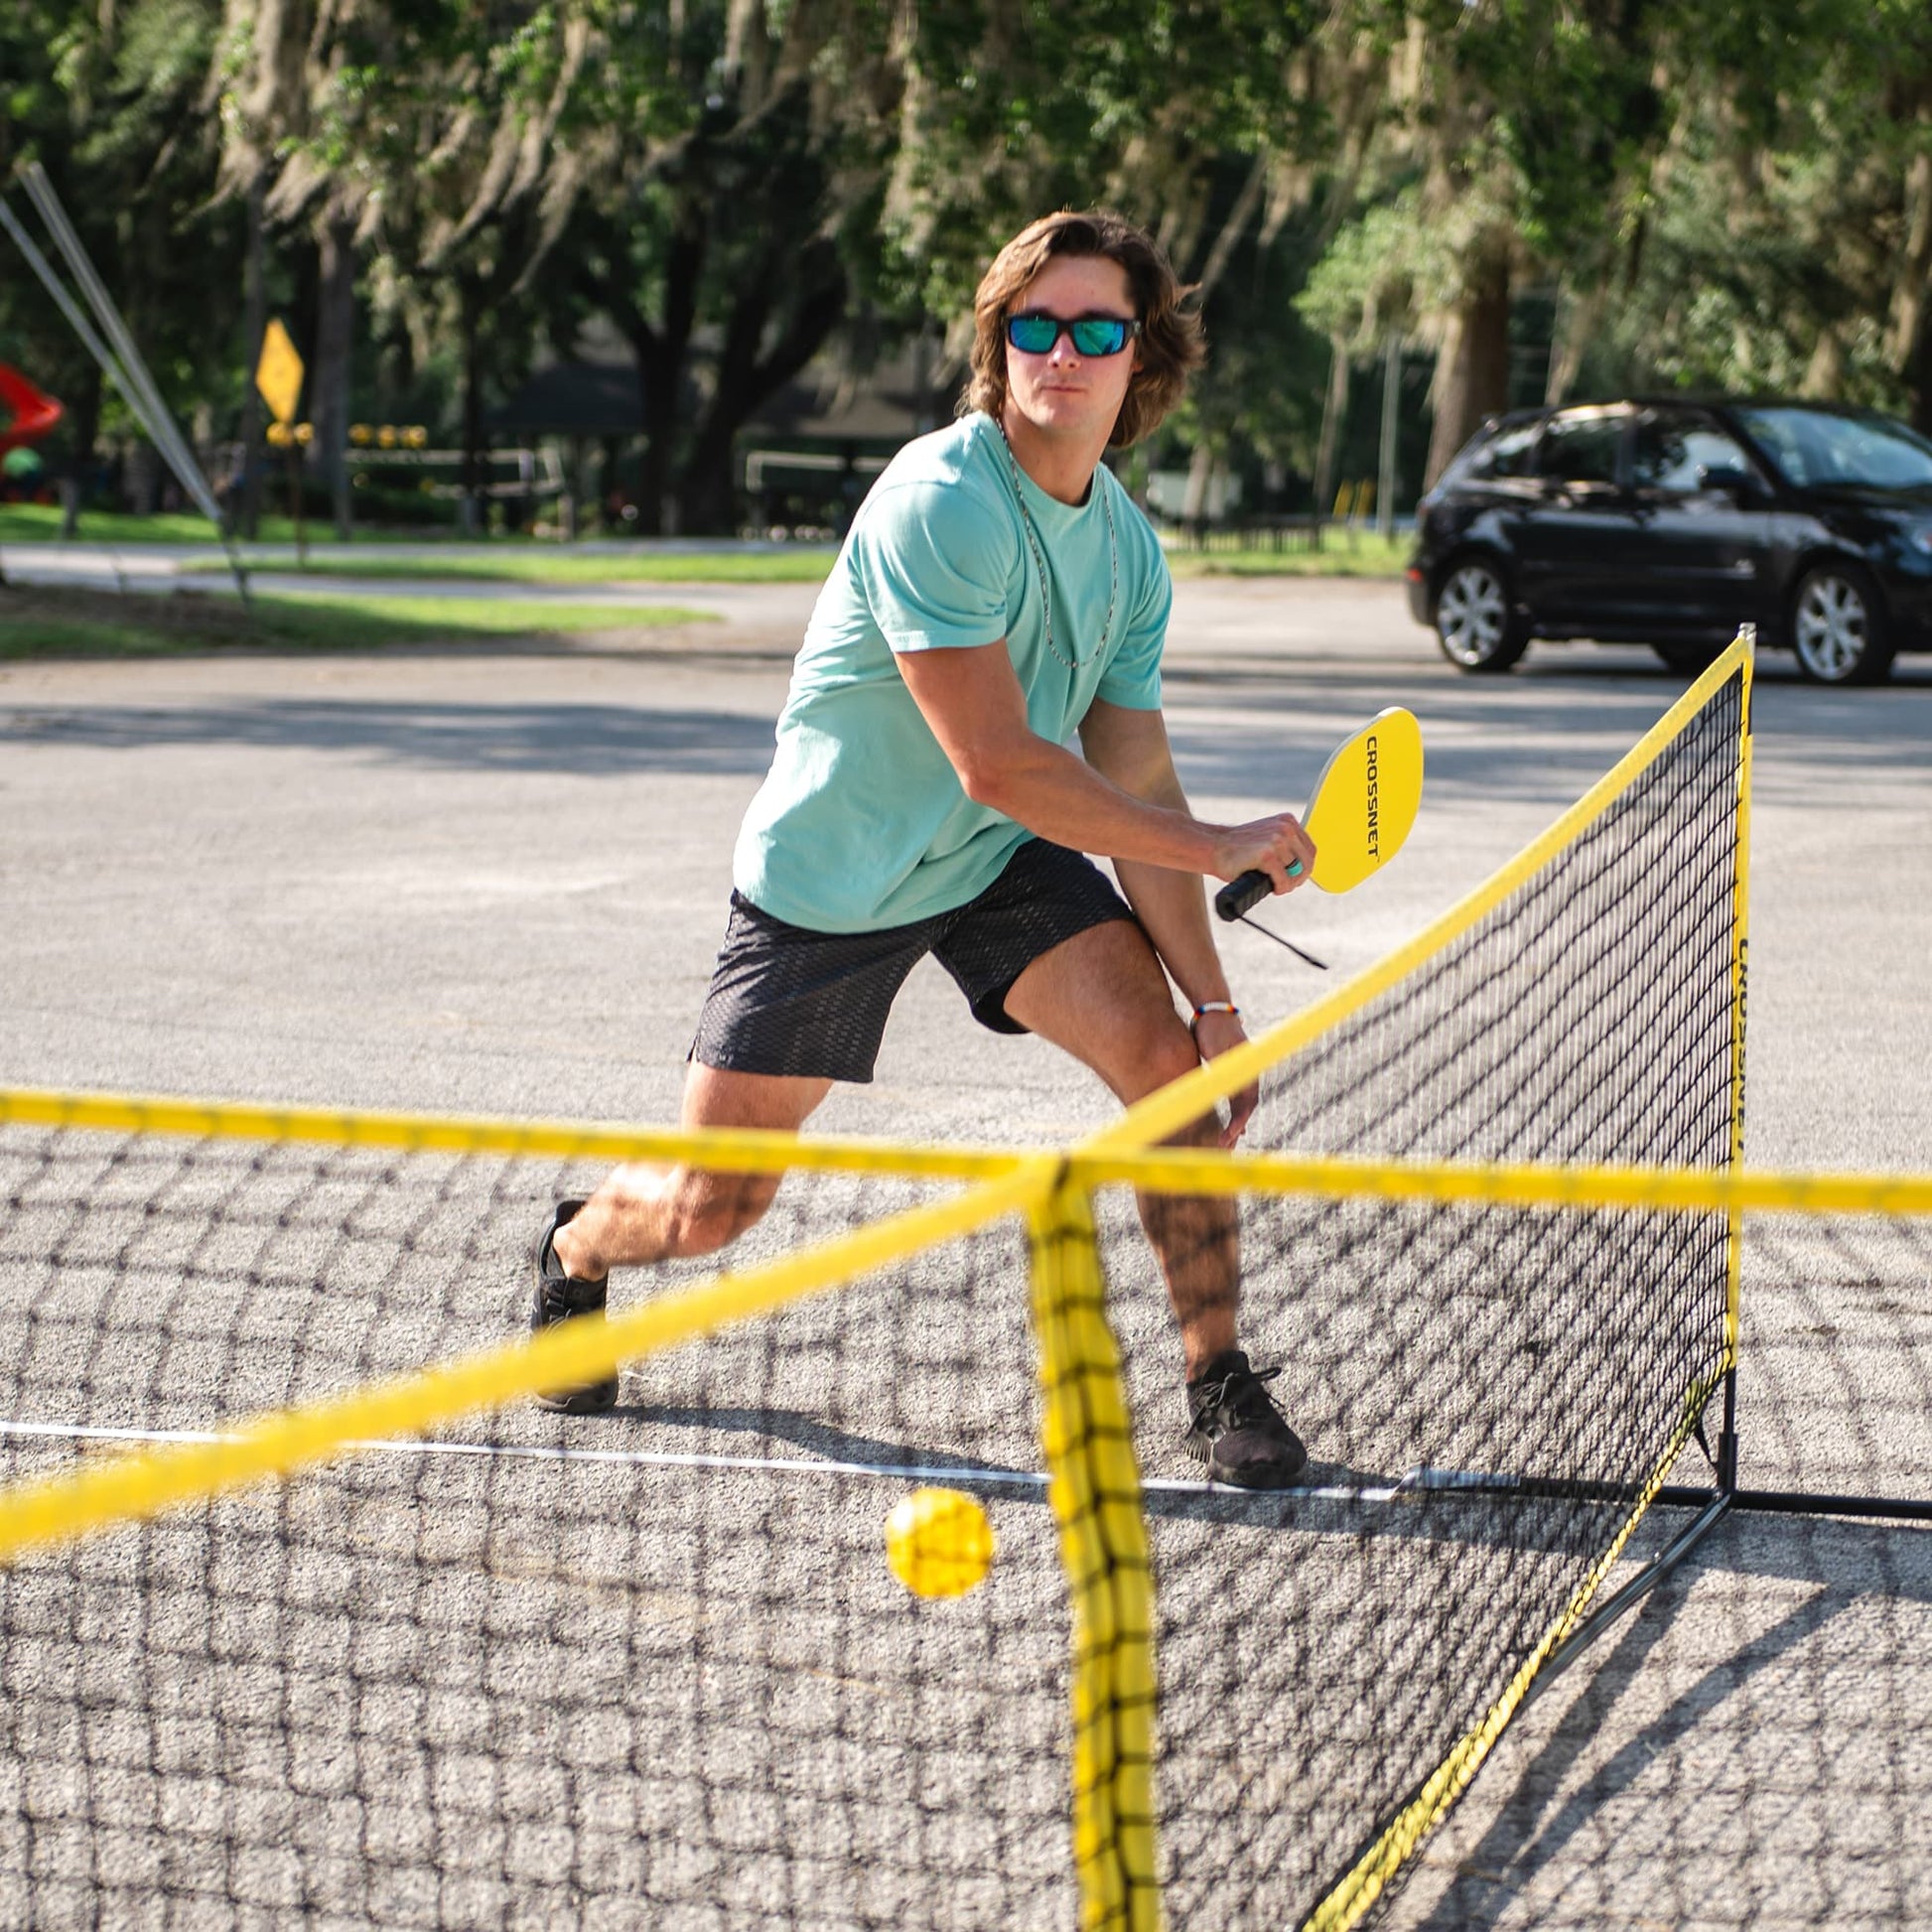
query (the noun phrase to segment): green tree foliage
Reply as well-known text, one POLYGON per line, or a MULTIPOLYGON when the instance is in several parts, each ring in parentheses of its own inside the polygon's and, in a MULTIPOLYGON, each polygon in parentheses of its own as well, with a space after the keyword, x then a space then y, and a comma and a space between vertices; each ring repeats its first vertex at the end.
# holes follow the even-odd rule
POLYGON ((1527 282, 1562 280, 1589 299, 1606 283, 1668 127, 1659 74, 1669 53, 1666 19, 1693 11, 1697 1, 1467 0, 1339 0, 1327 22, 1330 45, 1376 63, 1385 77, 1366 135, 1361 208, 1311 279, 1306 313, 1352 350, 1390 329, 1417 336, 1440 347, 1429 474, 1433 478, 1483 416, 1509 402, 1512 296, 1527 282))
POLYGON ((1311 4, 1130 5, 1118 0, 921 8, 900 52, 906 83, 884 210, 884 279, 889 299, 944 317, 953 357, 962 360, 972 335, 971 296, 991 254, 1028 219, 1058 207, 1117 206, 1157 233, 1202 305, 1211 358, 1153 458, 1167 463, 1177 443, 1188 447, 1197 494, 1214 469, 1242 459, 1269 466, 1304 465, 1317 435, 1320 387, 1307 379, 1322 350, 1291 307, 1319 224, 1309 210, 1324 202, 1319 158, 1333 126, 1311 65, 1320 8, 1311 4))
POLYGON ((1725 0, 1338 0, 1327 36, 1386 65, 1357 212, 1316 269, 1303 305, 1310 319, 1361 354, 1377 332, 1397 328, 1440 346, 1431 475, 1486 413, 1510 400, 1511 297, 1529 285, 1557 291, 1559 322, 1544 393, 1680 384, 1713 389, 1776 389, 1872 401, 1932 421, 1932 26, 1918 0, 1789 0, 1776 8, 1739 8, 1725 0))
POLYGON ((1674 124, 1627 260, 1627 275, 1589 374, 1604 383, 1641 381, 1717 390, 1798 393, 1882 407, 1932 428, 1932 20, 1917 0, 1814 0, 1774 15, 1713 15, 1707 36, 1679 68, 1674 124))
POLYGON ((216 73, 223 136, 223 178, 231 196, 261 208, 265 220, 309 235, 317 253, 317 296, 307 391, 316 433, 312 458, 329 489, 339 534, 349 533, 349 485, 346 459, 353 344, 365 247, 386 186, 381 119, 369 108, 386 93, 382 76, 399 72, 413 52, 415 7, 389 7, 376 0, 233 0, 216 73))
MULTIPOLYGON (((1674 383, 1852 396, 1932 420, 1932 34, 1920 0, 129 0, 77 10, 57 0, 0 0, 0 173, 27 154, 45 162, 181 411, 235 422, 269 284, 294 299, 325 461, 341 453, 352 394, 448 368, 453 428, 480 450, 487 395, 517 382, 544 337, 566 353, 591 322, 621 337, 637 369, 645 528, 724 529, 734 524, 734 441, 781 386, 838 344, 855 366, 897 331, 941 332, 956 361, 968 341, 970 294, 990 252, 1028 217, 1054 207, 1114 204, 1152 226, 1201 293, 1213 354, 1162 457, 1314 470, 1335 443, 1350 361, 1376 358, 1391 336, 1437 352, 1432 472, 1486 411, 1536 392, 1674 383), (1548 362, 1509 354, 1525 319, 1555 313, 1548 362)), ((0 347, 66 396, 91 438, 90 365, 28 278, 0 274, 0 347)))
POLYGON ((734 437, 760 404, 804 367, 848 313, 854 263, 865 258, 896 107, 889 13, 883 6, 806 0, 775 8, 745 0, 590 0, 582 74, 557 125, 549 188, 551 212, 562 217, 544 270, 561 318, 603 315, 631 347, 647 437, 639 508, 646 529, 734 527, 734 437))
MULTIPOLYGON (((943 315, 965 310, 988 257, 1024 220, 1060 207, 1121 206, 1159 233, 1182 267, 1201 268, 1219 236, 1211 204, 1223 158, 1296 159, 1312 146, 1320 115, 1299 82, 1298 66, 1321 11, 1308 0, 1236 0, 1210 6, 1181 0, 969 0, 969 4, 912 9, 897 53, 905 83, 884 214, 893 265, 902 287, 943 315)), ((1261 211, 1252 200, 1243 209, 1244 224, 1261 211)))
POLYGON ((326 126, 331 157, 352 157, 371 179, 363 215, 364 295, 371 330, 395 362, 388 388, 407 390, 438 361, 453 364, 467 486, 475 501, 483 482, 486 393, 512 386, 529 366, 544 321, 538 281, 557 231, 557 129, 581 76, 590 34, 584 16, 541 5, 523 8, 513 17, 462 6, 426 5, 394 11, 385 23, 383 58, 350 69, 351 83, 329 96, 326 126))

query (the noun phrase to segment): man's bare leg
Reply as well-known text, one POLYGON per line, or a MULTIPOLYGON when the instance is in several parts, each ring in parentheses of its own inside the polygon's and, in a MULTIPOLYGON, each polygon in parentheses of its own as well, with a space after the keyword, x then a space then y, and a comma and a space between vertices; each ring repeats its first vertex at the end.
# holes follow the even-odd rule
MULTIPOLYGON (((1239 1265, 1236 1210, 1230 1198, 1149 1193, 1138 1196, 1142 1220, 1163 1270, 1181 1332, 1186 1365, 1189 1449, 1211 1478, 1254 1488, 1282 1488, 1295 1482, 1306 1463, 1306 1449, 1262 1386, 1276 1371, 1255 1371, 1235 1343, 1239 1265)), ((1164 972, 1139 925, 1118 921, 1090 928, 1035 960, 1006 998, 1009 1015, 1083 1060, 1129 1105, 1199 1064, 1192 1036, 1175 1012, 1164 972)), ((1219 1122, 1210 1116, 1170 1139, 1183 1144, 1212 1145, 1219 1139, 1219 1122)))
MULTIPOLYGON (((1011 1017, 1088 1065, 1127 1106, 1199 1065, 1191 1034, 1175 1012, 1168 981, 1141 927, 1120 919, 1088 928, 1035 960, 1017 981, 1005 1003, 1011 1017)), ((1236 1208, 1228 1198, 1144 1192, 1137 1196, 1141 1218, 1166 1279, 1181 1334, 1188 1378, 1235 1345, 1238 1263, 1236 1208)), ((1176 1145, 1214 1145, 1219 1124, 1210 1116, 1170 1138, 1176 1145)))
MULTIPOLYGON (((713 1253, 757 1222, 770 1205, 782 1176, 724 1173, 677 1165, 631 1164, 616 1170, 571 1220, 557 1229, 550 1246, 571 1278, 601 1281, 612 1269, 713 1253)), ((825 1079, 758 1075, 715 1068, 693 1061, 688 1070, 679 1125, 686 1129, 723 1128, 796 1131, 824 1099, 833 1083, 825 1079)))

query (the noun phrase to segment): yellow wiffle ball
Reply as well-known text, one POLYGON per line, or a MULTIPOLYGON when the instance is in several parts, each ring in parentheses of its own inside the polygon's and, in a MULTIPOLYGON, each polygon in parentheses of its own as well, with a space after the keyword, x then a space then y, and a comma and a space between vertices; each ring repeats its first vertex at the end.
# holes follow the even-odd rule
POLYGON ((995 1551, 993 1531, 984 1507, 973 1497, 957 1490, 923 1486, 900 1500, 889 1514, 885 1528, 888 1558, 893 1573, 904 1587, 919 1596, 940 1597, 962 1594, 984 1581, 995 1551))

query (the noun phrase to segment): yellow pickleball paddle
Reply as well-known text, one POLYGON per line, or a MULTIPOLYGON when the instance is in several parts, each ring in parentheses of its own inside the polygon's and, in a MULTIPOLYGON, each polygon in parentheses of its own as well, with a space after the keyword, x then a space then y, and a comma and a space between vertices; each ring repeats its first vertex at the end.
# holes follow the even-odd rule
MULTIPOLYGON (((1406 708, 1384 709, 1337 746, 1323 766, 1302 823, 1316 847, 1311 882, 1328 894, 1347 893, 1363 883, 1396 856, 1409 835, 1419 811, 1424 775, 1424 750, 1419 722, 1406 708)), ((1222 887, 1215 897, 1215 910, 1224 921, 1239 918, 1274 890, 1267 873, 1251 871, 1222 887)))
POLYGON ((1338 746, 1322 768, 1303 824, 1317 848, 1311 883, 1330 894, 1347 893, 1366 881, 1402 848, 1418 816, 1424 776, 1424 751, 1419 723, 1410 711, 1394 706, 1383 711, 1338 746))

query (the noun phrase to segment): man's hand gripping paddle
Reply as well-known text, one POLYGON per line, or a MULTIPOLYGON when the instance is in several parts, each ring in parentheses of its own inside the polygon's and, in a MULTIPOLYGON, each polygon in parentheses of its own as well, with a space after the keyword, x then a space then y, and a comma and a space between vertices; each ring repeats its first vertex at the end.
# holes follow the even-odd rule
MULTIPOLYGON (((1303 824, 1316 848, 1311 882, 1328 894, 1344 894, 1367 880, 1401 850, 1419 811, 1424 771, 1424 753, 1419 723, 1408 709, 1387 708, 1336 747, 1319 775, 1303 824)), ((1242 920, 1323 971, 1324 964, 1245 914, 1274 889, 1268 874, 1257 870, 1244 873, 1218 890, 1213 904, 1223 921, 1242 920)))

